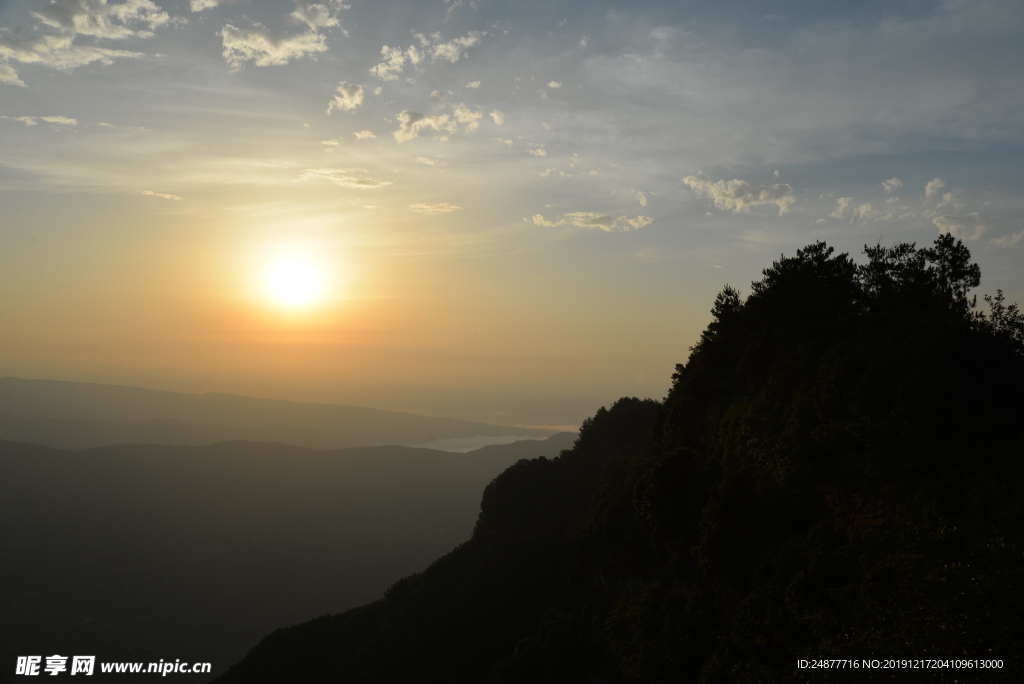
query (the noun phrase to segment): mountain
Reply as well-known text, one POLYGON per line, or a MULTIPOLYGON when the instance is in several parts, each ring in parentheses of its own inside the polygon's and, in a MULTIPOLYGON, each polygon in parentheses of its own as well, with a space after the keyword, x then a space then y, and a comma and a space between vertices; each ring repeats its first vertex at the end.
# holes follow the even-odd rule
POLYGON ((819 242, 773 263, 745 300, 728 285, 716 299, 711 323, 674 375, 664 403, 625 398, 584 422, 574 448, 554 458, 518 462, 487 485, 472 537, 422 571, 401 579, 374 603, 271 632, 217 681, 223 684, 298 681, 308 684, 397 682, 513 684, 720 682, 1010 682, 1019 680, 1024 630, 1024 590, 1019 579, 1024 555, 1024 439, 1024 316, 997 293, 983 317, 968 294, 981 278, 962 242, 944 234, 928 249, 909 244, 866 248, 867 263, 859 264, 819 242), (797 663, 819 659, 838 665, 812 671, 797 663))
POLYGON ((573 433, 559 433, 546 440, 525 440, 460 454, 398 446, 319 451, 278 444, 230 442, 204 446, 119 445, 74 452, 21 443, 0 442, 0 604, 0 655, 5 663, 25 654, 94 654, 105 660, 187 659, 213 662, 215 674, 243 655, 247 646, 271 629, 372 601, 397 579, 423 567, 471 536, 483 488, 498 474, 521 459, 556 455, 575 441, 573 433))
POLYGON ((111 385, 0 377, 0 438, 77 449, 128 442, 145 443, 201 444, 234 439, 257 441, 275 441, 313 448, 343 448, 356 445, 415 445, 441 439, 480 436, 519 436, 523 438, 546 438, 556 430, 507 426, 360 407, 263 399, 224 394, 190 394, 111 385))

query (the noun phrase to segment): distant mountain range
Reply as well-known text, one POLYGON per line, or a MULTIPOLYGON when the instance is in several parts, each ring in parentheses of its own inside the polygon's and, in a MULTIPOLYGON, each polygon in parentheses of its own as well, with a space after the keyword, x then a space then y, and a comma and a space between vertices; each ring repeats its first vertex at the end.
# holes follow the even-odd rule
POLYGON ((232 440, 284 443, 318 449, 333 449, 364 445, 414 445, 457 438, 517 436, 524 438, 545 438, 557 432, 550 429, 507 426, 360 407, 261 399, 225 394, 188 394, 123 386, 0 377, 0 439, 26 442, 67 449, 85 449, 108 445, 130 443, 200 445, 232 440))
MULTIPOLYGON (((555 455, 571 447, 577 435, 563 432, 544 440, 527 440, 460 453, 396 446, 319 451, 278 444, 231 442, 202 446, 125 444, 75 452, 0 440, 0 607, 0 661, 7 663, 24 654, 94 654, 104 660, 186 659, 212 662, 217 675, 272 629, 371 602, 402 576, 418 571, 471 537, 485 485, 518 460, 555 455)), ((43 430, 53 425, 96 425, 84 419, 74 421, 49 418, 33 424, 43 430)), ((212 402, 226 415, 244 398, 218 396, 212 402)), ((145 399, 148 391, 114 387, 107 396, 123 399, 134 394, 145 399)), ((34 399, 63 394, 40 382, 34 399)), ((101 395, 108 390, 84 386, 79 397, 101 395)), ((19 381, 3 380, 5 403, 19 381)), ((188 400, 172 394, 166 405, 188 406, 188 400)), ((346 407, 322 407, 322 413, 344 415, 346 407)), ((95 409, 94 415, 108 415, 114 400, 95 409)), ((70 402, 54 408, 56 414, 77 406, 70 402)), ((12 677, 13 669, 0 675, 0 682, 12 677)), ((163 427, 174 424, 165 420, 149 422, 163 427)))

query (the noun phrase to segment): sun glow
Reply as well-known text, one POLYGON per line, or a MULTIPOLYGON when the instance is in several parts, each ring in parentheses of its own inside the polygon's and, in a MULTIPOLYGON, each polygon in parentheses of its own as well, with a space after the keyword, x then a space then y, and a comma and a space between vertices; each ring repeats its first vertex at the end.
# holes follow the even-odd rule
POLYGON ((274 303, 290 308, 307 307, 319 301, 324 297, 326 286, 326 272, 322 265, 310 256, 294 254, 280 255, 269 262, 264 273, 264 289, 274 303))

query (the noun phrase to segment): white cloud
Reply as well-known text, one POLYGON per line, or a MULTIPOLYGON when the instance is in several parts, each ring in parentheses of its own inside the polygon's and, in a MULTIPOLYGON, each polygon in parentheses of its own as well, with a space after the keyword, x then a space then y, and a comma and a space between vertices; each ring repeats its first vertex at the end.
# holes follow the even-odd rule
POLYGON ((844 218, 845 212, 852 201, 852 197, 842 197, 837 199, 837 207, 828 217, 839 219, 844 218))
POLYGON ((579 46, 582 47, 586 47, 588 43, 589 39, 589 37, 587 36, 583 36, 579 42, 579 46))
POLYGON ((33 126, 38 125, 36 118, 31 116, 20 116, 16 117, 4 116, 0 116, 0 120, 1 119, 16 121, 23 123, 27 126, 33 126))
POLYGON ((368 130, 361 130, 353 133, 357 140, 361 140, 370 139, 376 138, 376 136, 372 131, 368 130))
POLYGON ((434 59, 444 59, 453 63, 459 60, 463 53, 463 50, 478 44, 484 34, 478 31, 473 31, 461 38, 457 38, 447 43, 439 43, 433 46, 431 54, 434 59))
POLYGON ((653 222, 652 217, 640 216, 633 218, 624 216, 600 214, 591 212, 571 212, 563 215, 559 220, 549 221, 541 214, 537 214, 526 220, 538 226, 555 227, 566 225, 572 225, 577 227, 602 230, 606 232, 617 231, 627 231, 631 229, 639 229, 653 222))
POLYGON ((897 189, 903 186, 903 182, 897 177, 887 180, 883 181, 881 185, 885 194, 889 195, 897 189))
POLYGON ((548 89, 554 89, 561 88, 562 84, 560 82, 552 81, 547 84, 548 89))
MULTIPOLYGON (((311 31, 320 28, 339 27, 340 23, 332 9, 325 5, 312 3, 307 0, 295 0, 296 9, 290 16, 293 20, 306 24, 311 31)), ((332 3, 340 10, 348 7, 341 3, 332 3)))
POLYGON ((510 147, 512 146, 514 141, 511 139, 495 138, 496 142, 502 143, 510 147))
POLYGON ((495 110, 490 113, 490 116, 496 125, 500 126, 504 124, 504 115, 502 111, 498 110, 495 110))
POLYGON ((465 87, 471 89, 477 89, 481 86, 481 81, 477 80, 479 81, 475 81, 467 83, 465 87))
POLYGON ((326 151, 331 151, 332 149, 340 144, 340 141, 337 139, 328 140, 322 141, 322 145, 324 145, 326 151))
POLYGON ((480 121, 483 115, 481 112, 474 112, 461 103, 454 109, 454 114, 455 120, 459 123, 465 124, 465 132, 474 132, 479 129, 480 121))
POLYGON ((748 211, 752 207, 762 205, 773 205, 778 207, 780 217, 786 213, 790 205, 796 201, 792 187, 788 184, 777 184, 753 186, 749 182, 737 179, 713 181, 701 172, 683 179, 683 183, 692 188, 698 195, 712 199, 716 207, 723 209, 731 209, 735 212, 748 211))
POLYGON ((646 207, 648 204, 648 200, 646 194, 641 191, 637 191, 637 200, 640 205, 646 207))
POLYGON ((1021 242, 1024 237, 1024 229, 1011 235, 991 239, 989 243, 999 247, 1008 247, 1013 246, 1021 242))
POLYGON ((440 90, 436 90, 430 93, 430 98, 432 102, 435 107, 441 105, 445 97, 444 93, 440 90))
POLYGON ((390 181, 366 176, 366 169, 342 169, 319 168, 315 169, 307 169, 297 179, 301 181, 318 180, 327 180, 339 186, 361 189, 373 189, 389 185, 390 181))
POLYGON ((955 237, 967 240, 977 240, 987 229, 980 218, 977 211, 963 216, 938 216, 932 219, 933 224, 938 228, 940 234, 949 234, 955 237))
POLYGON ((537 145, 532 149, 528 149, 527 152, 532 155, 542 157, 547 155, 547 151, 544 149, 544 145, 537 145))
POLYGON ((56 0, 39 11, 30 13, 37 22, 38 34, 27 38, 0 32, 0 82, 9 85, 26 86, 10 62, 37 64, 66 71, 95 62, 108 65, 118 58, 140 58, 143 53, 105 48, 93 44, 87 45, 75 44, 76 36, 83 35, 98 40, 152 37, 156 28, 175 23, 184 23, 182 19, 173 19, 150 0, 132 0, 111 4, 104 0, 56 0))
POLYGON ((423 129, 428 128, 439 131, 443 125, 447 123, 449 119, 448 115, 433 116, 409 110, 404 110, 397 117, 400 124, 399 129, 392 134, 399 143, 416 138, 423 129))
POLYGON ((417 163, 427 165, 438 165, 443 163, 438 160, 433 158, 423 157, 417 157, 415 160, 417 163))
POLYGON ((379 96, 382 92, 383 90, 383 86, 379 86, 374 89, 374 94, 379 96))
POLYGON ((70 126, 76 126, 79 122, 75 119, 61 116, 44 116, 39 118, 43 121, 54 124, 70 126))
POLYGON ((190 0, 190 8, 192 12, 199 12, 234 2, 236 0, 190 0))
POLYGON ((473 31, 462 37, 443 42, 440 33, 435 33, 428 37, 419 33, 413 34, 420 46, 413 45, 406 49, 384 45, 381 50, 383 61, 371 68, 370 72, 382 80, 389 81, 397 80, 407 64, 417 66, 428 56, 434 61, 443 60, 454 63, 462 57, 465 49, 477 45, 486 33, 478 31, 473 31))
POLYGON ((384 62, 378 64, 370 69, 371 73, 386 81, 390 81, 397 80, 398 76, 396 74, 401 72, 406 58, 402 48, 390 48, 386 44, 382 48, 382 54, 385 58, 384 62))
POLYGON ((935 178, 927 183, 925 187, 925 200, 929 199, 936 195, 941 189, 946 187, 946 183, 939 178, 935 178))
POLYGON ((862 220, 865 220, 872 217, 874 214, 872 206, 868 203, 865 203, 858 206, 853 212, 854 216, 862 220))
POLYGON ((146 190, 139 193, 146 196, 151 196, 171 200, 181 200, 181 197, 170 194, 158 193, 146 190))
POLYGON ((250 28, 241 29, 227 23, 220 33, 223 39, 223 57, 231 66, 233 71, 240 69, 246 61, 252 61, 257 66, 283 65, 294 59, 326 51, 327 47, 324 36, 312 31, 302 34, 291 36, 282 31, 269 29, 260 23, 254 23, 250 28))
POLYGON ((415 212, 428 215, 432 215, 449 213, 463 208, 448 203, 418 203, 410 205, 410 209, 415 212))
POLYGON ((327 110, 328 115, 335 110, 343 111, 347 112, 355 109, 363 103, 364 99, 364 90, 362 85, 351 84, 343 80, 336 89, 337 93, 329 103, 327 110))
POLYGON ((150 0, 126 0, 122 3, 108 4, 106 0, 55 0, 40 11, 31 13, 41 24, 55 29, 65 34, 78 34, 103 39, 121 39, 131 37, 151 38, 154 29, 172 22, 170 16, 150 0), (132 28, 133 25, 144 25, 141 29, 132 28))

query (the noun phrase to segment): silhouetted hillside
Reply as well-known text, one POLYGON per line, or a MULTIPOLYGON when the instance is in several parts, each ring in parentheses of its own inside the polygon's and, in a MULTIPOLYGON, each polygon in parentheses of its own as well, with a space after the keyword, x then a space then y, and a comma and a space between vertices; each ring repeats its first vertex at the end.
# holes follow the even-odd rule
POLYGON ((863 266, 819 242, 771 265, 745 301, 728 285, 715 301, 712 322, 676 372, 664 404, 625 398, 585 423, 574 449, 552 459, 516 463, 487 486, 473 538, 424 570, 393 585, 381 600, 348 612, 274 631, 218 682, 581 682, 779 682, 832 681, 969 682, 1018 681, 1024 628, 1024 593, 1021 588, 1024 460, 1024 317, 997 294, 986 317, 977 313, 968 292, 979 284, 980 272, 962 243, 945 234, 930 249, 869 247, 863 266), (799 670, 797 660, 818 658, 1001 660, 1003 669, 799 670))
POLYGON ((419 444, 443 438, 518 435, 524 438, 545 438, 556 430, 505 426, 447 418, 436 418, 370 408, 261 399, 224 394, 189 394, 120 386, 0 377, 0 413, 23 418, 44 418, 77 421, 72 423, 18 423, 9 418, 0 422, 0 439, 27 432, 46 445, 79 448, 117 443, 213 443, 228 438, 278 441, 316 448, 343 448, 354 445, 419 444), (135 425, 101 425, 90 421, 135 425), (46 426, 57 431, 48 438, 46 426), (96 443, 99 438, 114 440, 96 443))
POLYGON ((395 580, 428 564, 470 536, 484 488, 498 473, 519 460, 557 452, 571 445, 576 435, 562 432, 544 441, 527 440, 462 454, 403 447, 366 447, 336 451, 313 451, 290 446, 233 442, 200 447, 121 445, 76 453, 32 445, 0 442, 0 637, 0 654, 5 663, 25 654, 92 653, 105 660, 152 660, 181 658, 213 662, 216 673, 244 654, 245 648, 271 629, 375 600, 395 580))

